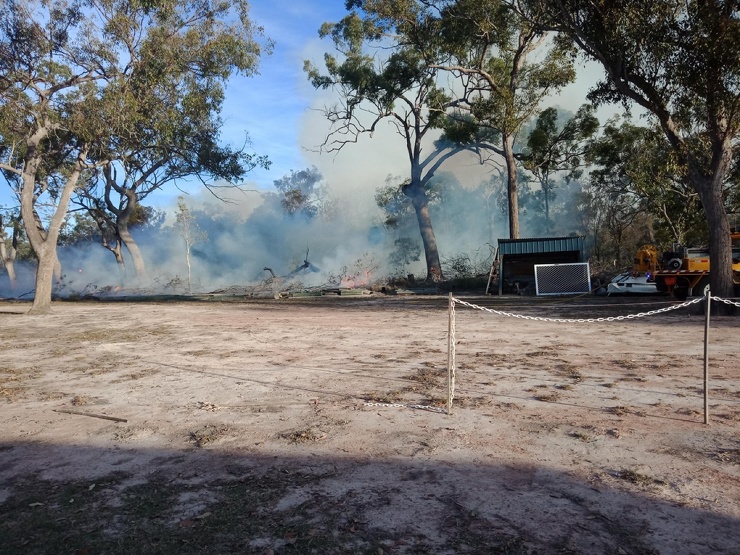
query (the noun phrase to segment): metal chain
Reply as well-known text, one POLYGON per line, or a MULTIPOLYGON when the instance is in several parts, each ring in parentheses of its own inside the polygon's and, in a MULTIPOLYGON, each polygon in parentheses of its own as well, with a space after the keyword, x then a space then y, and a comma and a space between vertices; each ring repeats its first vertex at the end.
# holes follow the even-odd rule
MULTIPOLYGON (((675 310, 686 307, 704 301, 704 297, 698 297, 684 303, 663 308, 634 314, 610 317, 588 318, 573 319, 569 318, 551 318, 511 313, 476 305, 453 297, 453 301, 471 308, 503 316, 531 320, 547 322, 568 323, 582 323, 605 322, 620 321, 650 316, 675 310)), ((716 296, 712 299, 718 299, 716 296)))
POLYGON ((728 299, 726 299, 719 297, 712 296, 711 298, 713 301, 715 300, 723 303, 728 305, 732 305, 738 307, 740 307, 740 302, 735 302, 728 299))

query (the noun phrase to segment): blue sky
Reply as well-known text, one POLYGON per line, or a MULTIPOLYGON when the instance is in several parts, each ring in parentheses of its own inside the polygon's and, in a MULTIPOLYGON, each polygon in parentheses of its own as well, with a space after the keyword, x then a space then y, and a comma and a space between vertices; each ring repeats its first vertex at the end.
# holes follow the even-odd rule
POLYGON ((265 34, 275 42, 273 54, 262 59, 259 74, 250 78, 236 77, 229 82, 223 113, 224 125, 222 139, 239 144, 245 131, 249 134, 255 152, 268 155, 272 162, 270 170, 256 170, 250 177, 258 186, 271 187, 273 181, 294 170, 300 170, 312 164, 303 148, 315 145, 302 145, 300 139, 304 117, 312 102, 315 93, 303 71, 303 63, 306 58, 319 62, 323 52, 332 45, 329 41, 320 41, 318 34, 319 27, 326 21, 339 21, 346 13, 343 0, 321 0, 307 1, 285 0, 252 0, 251 15, 254 22, 264 28, 265 34))

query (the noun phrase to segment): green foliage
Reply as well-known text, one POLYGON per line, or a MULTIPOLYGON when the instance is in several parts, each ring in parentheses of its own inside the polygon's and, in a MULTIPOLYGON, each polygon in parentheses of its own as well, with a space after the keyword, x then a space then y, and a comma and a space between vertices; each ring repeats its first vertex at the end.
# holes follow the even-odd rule
POLYGON ((385 214, 385 218, 383 223, 385 227, 391 229, 398 228, 413 221, 413 208, 408 197, 403 194, 401 187, 388 184, 376 190, 375 199, 377 206, 383 210, 385 214))
POLYGON ((573 81, 575 74, 573 63, 573 48, 567 43, 556 40, 545 43, 545 35, 513 10, 508 2, 497 0, 459 0, 446 3, 440 15, 441 41, 439 48, 448 53, 450 59, 445 66, 462 73, 469 82, 468 89, 473 94, 467 98, 470 112, 479 124, 493 128, 504 134, 516 133, 537 109, 544 98, 573 81))
POLYGON ((431 221, 426 210, 428 183, 442 163, 461 148, 449 141, 437 145, 428 154, 424 152, 424 139, 430 132, 441 128, 446 123, 446 112, 452 101, 448 93, 438 85, 438 69, 433 65, 437 58, 431 58, 412 41, 406 38, 413 36, 423 41, 436 36, 426 24, 432 20, 423 16, 421 5, 414 2, 348 3, 349 14, 338 23, 322 25, 321 37, 331 37, 338 56, 327 53, 324 57, 325 72, 308 61, 303 65, 309 79, 316 88, 334 88, 339 94, 339 103, 324 112, 332 127, 320 149, 335 153, 365 135, 372 136, 381 122, 391 123, 404 143, 409 163, 409 179, 401 190, 415 206, 425 251, 428 274, 431 279, 441 278, 439 259, 431 221), (427 32, 419 34, 417 23, 427 32))
POLYGON ((227 3, 217 0, 194 3, 171 0, 156 3, 121 0, 110 0, 93 5, 89 0, 80 0, 66 4, 59 2, 4 3, 0 10, 0 68, 5 84, 0 91, 0 148, 9 155, 2 167, 5 172, 19 177, 28 156, 41 156, 35 176, 38 194, 45 193, 56 199, 83 145, 88 166, 119 160, 151 190, 171 179, 194 174, 234 181, 263 159, 216 144, 220 122, 217 116, 223 100, 223 83, 234 71, 251 75, 264 48, 257 40, 261 32, 247 18, 248 5, 242 1, 227 3))
POLYGON ((249 21, 247 1, 204 0, 200 1, 81 0, 63 1, 30 0, 26 2, 6 2, 0 5, 0 149, 4 155, 0 167, 21 198, 21 212, 28 239, 39 259, 33 310, 45 313, 51 305, 52 267, 56 259, 54 250, 74 190, 101 230, 104 246, 108 240, 119 248, 121 239, 130 238, 126 226, 139 201, 166 184, 191 175, 208 184, 209 180, 235 181, 266 159, 218 143, 224 82, 232 73, 253 74, 260 54, 271 46, 260 44, 261 31, 249 21), (47 218, 40 208, 44 205, 51 207, 47 218))
POLYGON ((611 121, 604 128, 602 137, 595 141, 589 159, 596 167, 591 173, 592 184, 604 195, 613 199, 618 198, 654 216, 653 224, 657 241, 665 247, 669 247, 673 242, 689 245, 705 244, 707 240, 707 232, 698 193, 689 185, 686 166, 680 162, 661 130, 655 127, 645 127, 637 126, 628 121, 621 122, 611 121))
POLYGON ((99 241, 100 231, 94 219, 88 214, 84 212, 77 212, 68 216, 66 224, 60 231, 58 242, 59 245, 64 246, 78 245, 95 242, 99 241))

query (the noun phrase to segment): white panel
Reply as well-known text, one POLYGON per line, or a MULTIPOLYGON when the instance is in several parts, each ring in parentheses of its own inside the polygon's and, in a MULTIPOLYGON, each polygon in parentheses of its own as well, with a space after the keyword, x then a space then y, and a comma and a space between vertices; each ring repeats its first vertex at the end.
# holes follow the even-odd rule
POLYGON ((590 292, 590 270, 589 263, 542 264, 534 266, 535 273, 536 293, 538 296, 545 295, 556 295, 586 293, 590 292))

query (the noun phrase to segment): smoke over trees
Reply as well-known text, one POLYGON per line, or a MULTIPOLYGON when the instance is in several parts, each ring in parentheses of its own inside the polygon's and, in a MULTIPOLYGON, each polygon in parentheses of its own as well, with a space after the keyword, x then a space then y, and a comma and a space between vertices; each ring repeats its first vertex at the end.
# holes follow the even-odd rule
POLYGON ((314 87, 321 89, 334 88, 339 94, 338 105, 326 107, 323 112, 333 126, 321 147, 325 152, 338 152, 364 135, 371 136, 378 125, 386 121, 392 126, 400 137, 409 165, 409 176, 401 186, 401 191, 410 201, 415 213, 425 255, 428 281, 441 281, 443 277, 436 237, 429 211, 429 182, 445 161, 464 149, 464 145, 450 141, 441 142, 430 148, 424 141, 434 130, 442 127, 446 111, 453 99, 437 84, 437 70, 431 68, 415 49, 397 45, 387 59, 378 60, 364 52, 367 44, 380 39, 379 30, 352 13, 337 24, 325 24, 320 31, 323 36, 331 36, 342 58, 326 54, 326 74, 307 61, 305 69, 314 87))
POLYGON ((366 183, 366 203, 332 194, 364 171, 362 164, 330 183, 315 166, 291 170, 265 190, 243 182, 249 170, 268 164, 267 159, 233 147, 220 142, 225 80, 234 73, 253 74, 264 47, 243 3, 165 1, 153 4, 115 0, 92 12, 88 1, 4 3, 0 11, 0 168, 20 206, 4 212, 0 232, 3 291, 22 280, 31 265, 36 269, 34 313, 49 309, 54 272, 70 266, 64 287, 115 276, 120 284, 144 286, 177 282, 180 273, 213 287, 261 281, 266 267, 287 275, 311 259, 312 274, 305 283, 323 283, 349 265, 376 258, 367 266, 391 276, 419 273, 432 282, 477 270, 499 237, 584 234, 590 255, 618 266, 629 262, 637 242, 712 244, 712 265, 721 275, 714 291, 727 294, 730 279, 727 244, 730 215, 740 206, 736 111, 738 26, 728 4, 663 1, 650 3, 513 0, 349 1, 347 17, 320 30, 336 47, 321 67, 307 62, 303 67, 315 89, 335 93, 322 110, 329 127, 314 137, 334 159, 364 148, 385 150, 392 141, 406 166, 382 168, 392 179, 366 183), (186 208, 209 239, 193 245, 186 260, 170 247, 179 241, 168 206, 168 222, 146 214, 164 192, 189 181, 209 186, 214 199, 188 198, 186 208), (589 95, 594 104, 567 115, 550 95, 572 79, 576 49, 598 61, 608 73, 589 95), (646 122, 611 120, 601 129, 594 109, 614 101, 640 106, 649 113, 646 122), (244 187, 240 195, 228 197, 223 187, 244 187), (84 245, 93 238, 101 259, 84 245), (88 268, 110 266, 99 275, 88 268), (127 266, 135 275, 117 274, 127 266))
POLYGON ((322 193, 320 184, 323 178, 315 166, 298 171, 291 170, 291 173, 273 182, 280 197, 280 203, 284 211, 291 216, 300 215, 311 219, 319 213, 322 193))
POLYGON ((248 18, 248 6, 243 0, 229 4, 207 1, 196 4, 171 0, 150 5, 127 1, 100 3, 80 0, 71 3, 31 1, 3 3, 0 9, 0 74, 4 75, 0 95, 0 167, 17 196, 25 232, 38 260, 32 314, 50 311, 53 273, 58 270, 57 241, 72 196, 102 172, 106 179, 106 188, 126 197, 122 205, 106 197, 108 209, 114 212, 117 236, 125 244, 131 239, 126 222, 143 189, 150 192, 167 182, 189 175, 239 180, 254 160, 242 151, 220 146, 216 143, 220 122, 217 116, 223 97, 222 83, 233 72, 253 73, 262 48, 256 40, 260 33, 248 18), (37 208, 43 201, 54 207, 50 219, 43 221, 37 208), (129 180, 129 186, 116 181, 115 172, 119 167, 129 180))

